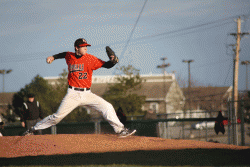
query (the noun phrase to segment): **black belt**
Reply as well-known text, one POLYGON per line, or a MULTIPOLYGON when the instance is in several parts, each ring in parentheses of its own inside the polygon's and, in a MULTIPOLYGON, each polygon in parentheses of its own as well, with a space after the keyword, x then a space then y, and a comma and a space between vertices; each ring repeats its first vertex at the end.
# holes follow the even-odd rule
POLYGON ((90 90, 90 88, 78 88, 70 86, 69 87, 69 88, 79 91, 83 91, 90 90))

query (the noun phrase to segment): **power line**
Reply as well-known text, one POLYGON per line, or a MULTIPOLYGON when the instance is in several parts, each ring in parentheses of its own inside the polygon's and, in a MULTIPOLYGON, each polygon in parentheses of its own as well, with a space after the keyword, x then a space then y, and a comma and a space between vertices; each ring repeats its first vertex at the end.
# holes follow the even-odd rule
POLYGON ((201 27, 213 24, 220 23, 227 20, 232 19, 233 19, 237 16, 232 16, 234 17, 230 17, 225 19, 220 19, 212 22, 206 23, 199 25, 197 25, 189 27, 176 30, 168 32, 166 32, 158 34, 145 37, 143 37, 136 40, 138 40, 150 38, 156 37, 164 35, 169 35, 175 33, 181 32, 182 31, 186 31, 191 29, 195 29, 201 27))
MULTIPOLYGON (((14 55, 16 56, 8 56, 8 58, 2 59, 0 59, 0 63, 15 62, 29 61, 32 60, 44 59, 43 57, 42 59, 40 55, 42 54, 47 53, 49 52, 41 52, 39 53, 34 53, 29 55, 31 56, 14 55), (38 55, 40 56, 34 56, 34 55, 38 54, 40 54, 38 55)), ((206 29, 202 29, 205 30, 221 26, 231 23, 233 22, 226 22, 228 23, 224 23, 224 24, 211 27, 210 27, 206 29)), ((175 37, 183 35, 187 35, 187 34, 199 32, 196 30, 188 33, 185 33, 173 36, 175 37)), ((124 51, 125 51, 125 48, 127 48, 128 44, 129 41, 128 41, 126 46, 123 51, 124 51)), ((125 53, 123 52, 122 56, 123 55, 125 53)), ((120 55, 120 59, 121 59, 122 55, 121 57, 120 55)))
MULTIPOLYGON (((228 61, 232 59, 227 59, 223 60, 214 62, 211 62, 203 64, 196 66, 198 65, 194 65, 193 64, 192 69, 203 67, 214 65, 227 62, 228 61)), ((186 70, 186 68, 184 67, 179 70, 181 71, 186 70)))
POLYGON ((228 73, 224 82, 224 86, 226 83, 226 81, 230 72, 231 72, 231 68, 232 66, 230 64, 229 68, 228 73))
POLYGON ((50 52, 39 52, 37 53, 33 53, 26 55, 28 54, 23 55, 7 56, 3 58, 0 59, 0 65, 1 63, 14 62, 20 62, 34 60, 39 60, 47 58, 42 56, 45 55, 46 55, 50 52))
MULTIPOLYGON (((121 54, 120 59, 122 58, 124 54, 127 49, 127 47, 130 41, 136 27, 138 23, 142 13, 144 9, 147 2, 147 0, 145 0, 144 4, 142 8, 136 21, 131 32, 126 44, 121 54)), ((115 71, 115 69, 113 73, 114 75, 115 71)))
MULTIPOLYGON (((222 26, 229 24, 232 24, 234 22, 227 22, 223 24, 222 24, 207 28, 205 28, 201 30, 195 30, 187 33, 183 32, 182 34, 174 35, 172 37, 177 37, 190 34, 193 33, 195 33, 206 30, 211 29, 222 26)), ((159 39, 166 38, 171 38, 171 36, 170 37, 168 36, 166 37, 162 37, 159 39)), ((168 34, 171 35, 172 35, 173 34, 168 34)), ((178 32, 173 32, 176 33, 178 32)), ((166 35, 165 33, 164 36, 166 35)), ((154 38, 153 36, 152 38, 154 38)))
MULTIPOLYGON (((222 19, 215 21, 199 25, 181 29, 169 32, 167 32, 151 36, 139 38, 135 39, 135 41, 142 40, 158 37, 158 36, 169 35, 180 32, 187 30, 196 29, 200 27, 202 27, 208 25, 217 23, 223 21, 228 20, 236 17, 234 15, 233 17, 225 18, 227 19, 222 19)), ((144 8, 146 4, 147 0, 146 0, 140 13, 138 17, 128 40, 125 47, 124 48, 122 53, 120 57, 120 59, 122 58, 127 48, 132 36, 136 26, 139 21, 139 19, 144 8)), ((3 61, 3 59, 0 59, 0 63, 11 62, 18 62, 25 61, 25 59, 23 56, 21 61, 17 59, 18 57, 19 59, 20 55, 10 57, 15 59, 17 60, 12 61, 7 59, 4 59, 8 61, 3 61)), ((232 23, 234 22, 227 22, 225 23, 204 29, 201 30, 205 30, 221 26, 232 23)), ((195 33, 199 31, 195 30, 194 31, 186 33, 184 33, 177 35, 172 36, 175 37, 183 35, 186 35, 191 33, 195 33)), ((38 59, 33 59, 34 57, 33 55, 32 58, 27 60, 36 60, 38 59)), ((36 53, 34 54, 39 54, 44 53, 42 52, 40 53, 36 53)), ((43 58, 37 58, 40 59, 45 59, 43 58)), ((103 46, 100 46, 100 48, 104 46, 103 44, 103 46)), ((120 44, 118 43, 113 43, 116 44, 120 44)), ((123 43, 125 42, 120 42, 123 43)), ((105 47, 106 45, 105 43, 105 47)), ((112 45, 111 43, 110 45, 112 45)), ((39 57, 38 55, 37 57, 39 57)), ((29 58, 28 56, 27 58, 29 58)))
MULTIPOLYGON (((227 59, 225 60, 218 61, 216 62, 212 62, 200 65, 196 66, 198 65, 195 66, 195 65, 191 68, 193 69, 202 68, 208 66, 212 66, 218 64, 224 63, 228 61, 231 61, 231 59, 227 59)), ((229 66, 230 68, 227 75, 225 82, 226 82, 228 76, 231 68, 231 65, 229 66)), ((183 70, 187 71, 186 70, 184 67, 180 69, 179 72, 183 71, 183 70)), ((224 84, 225 86, 225 83, 224 84)))

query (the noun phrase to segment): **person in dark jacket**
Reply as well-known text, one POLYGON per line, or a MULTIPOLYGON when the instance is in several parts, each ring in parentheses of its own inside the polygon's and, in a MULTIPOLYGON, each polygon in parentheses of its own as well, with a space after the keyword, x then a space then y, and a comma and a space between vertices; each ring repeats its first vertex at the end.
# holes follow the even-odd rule
POLYGON ((224 134, 225 132, 224 123, 223 125, 223 120, 225 120, 225 119, 222 114, 222 111, 219 111, 218 115, 215 122, 215 126, 214 129, 217 135, 218 135, 219 131, 220 132, 224 134))
MULTIPOLYGON (((21 121, 22 127, 26 127, 24 128, 29 129, 42 119, 44 118, 44 117, 41 106, 40 106, 39 102, 35 100, 35 98, 34 94, 30 94, 32 93, 28 94, 28 101, 23 103, 23 107, 22 108, 20 118, 21 116, 21 121)), ((42 133, 42 131, 40 130, 35 134, 41 135, 42 133)))

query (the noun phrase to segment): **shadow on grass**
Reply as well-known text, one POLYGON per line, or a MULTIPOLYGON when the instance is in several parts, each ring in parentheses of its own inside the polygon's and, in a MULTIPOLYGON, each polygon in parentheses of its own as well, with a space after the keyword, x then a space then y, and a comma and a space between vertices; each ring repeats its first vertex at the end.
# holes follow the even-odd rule
POLYGON ((250 165, 250 149, 239 150, 217 149, 186 149, 184 150, 172 150, 150 151, 141 151, 119 152, 96 153, 78 154, 63 155, 41 156, 35 156, 12 158, 0 158, 0 164, 4 166, 13 165, 17 165, 21 166, 28 165, 46 165, 50 166, 75 165, 104 165, 113 164, 148 165, 153 165, 176 166, 180 165, 205 166, 230 166, 234 165, 237 166, 242 165, 240 166, 250 165))

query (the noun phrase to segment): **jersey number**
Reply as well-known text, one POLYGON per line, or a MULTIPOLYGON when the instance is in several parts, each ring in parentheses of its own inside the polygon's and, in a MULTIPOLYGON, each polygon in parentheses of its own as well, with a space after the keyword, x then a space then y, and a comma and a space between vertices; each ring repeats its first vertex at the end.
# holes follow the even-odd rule
POLYGON ((87 72, 83 73, 80 72, 79 75, 79 79, 87 79, 87 72))

